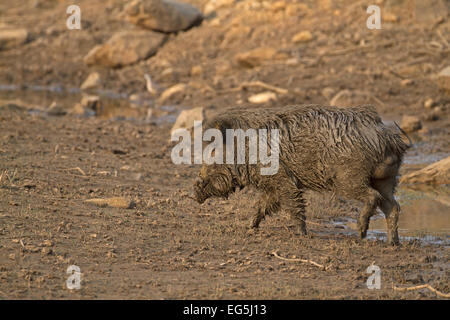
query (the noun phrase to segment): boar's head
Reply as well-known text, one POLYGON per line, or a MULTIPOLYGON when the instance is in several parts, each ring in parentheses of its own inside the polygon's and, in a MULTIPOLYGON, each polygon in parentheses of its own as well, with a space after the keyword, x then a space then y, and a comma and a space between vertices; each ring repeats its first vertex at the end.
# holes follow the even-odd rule
POLYGON ((199 177, 194 184, 194 198, 197 202, 201 204, 207 199, 211 197, 218 197, 227 198, 230 193, 234 192, 236 188, 232 174, 231 170, 227 166, 219 164, 213 164, 211 165, 203 165, 199 173, 199 177))

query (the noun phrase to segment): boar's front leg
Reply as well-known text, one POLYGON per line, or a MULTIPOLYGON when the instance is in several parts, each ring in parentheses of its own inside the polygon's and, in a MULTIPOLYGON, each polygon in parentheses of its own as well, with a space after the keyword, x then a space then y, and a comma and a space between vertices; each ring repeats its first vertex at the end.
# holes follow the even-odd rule
POLYGON ((275 213, 280 210, 280 205, 278 197, 273 193, 264 193, 261 197, 258 204, 258 210, 255 216, 254 217, 252 224, 252 228, 258 228, 260 223, 265 217, 267 215, 269 215, 275 213))

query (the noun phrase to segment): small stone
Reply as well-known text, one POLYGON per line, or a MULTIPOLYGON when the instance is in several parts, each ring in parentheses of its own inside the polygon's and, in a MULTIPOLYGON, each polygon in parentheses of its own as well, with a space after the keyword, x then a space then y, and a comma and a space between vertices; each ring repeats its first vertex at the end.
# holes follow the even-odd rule
POLYGON ((266 103, 270 101, 276 101, 277 99, 277 97, 275 93, 268 91, 266 92, 265 92, 253 95, 248 98, 249 103, 258 104, 266 103))
POLYGON ((100 75, 98 72, 92 72, 83 83, 80 88, 83 90, 91 89, 100 86, 101 82, 100 75))
POLYGON ((437 78, 437 82, 440 88, 450 94, 450 66, 448 66, 442 70, 441 71, 438 75, 437 78))
POLYGON ((142 99, 141 98, 139 94, 132 94, 129 96, 129 100, 133 102, 138 102, 142 99))
POLYGON ((170 33, 189 29, 190 28, 201 23, 203 19, 201 12, 196 8, 190 4, 171 0, 134 0, 125 6, 125 12, 129 21, 141 27, 160 32, 170 33))
POLYGON ((415 84, 415 83, 413 79, 405 79, 401 81, 401 85, 404 86, 409 86, 415 84))
POLYGON ((197 66, 193 66, 191 69, 191 72, 190 72, 192 76, 194 76, 199 75, 203 73, 203 69, 202 66, 198 65, 197 66))
POLYGON ((154 32, 146 30, 126 30, 114 34, 106 43, 94 47, 83 59, 84 63, 88 65, 97 65, 109 67, 120 67, 129 65, 148 58, 155 54, 166 38, 164 34, 154 32))
POLYGON ((176 130, 182 128, 189 130, 193 128, 194 126, 194 121, 203 121, 204 117, 204 111, 202 107, 198 107, 188 110, 183 110, 178 117, 176 121, 171 130, 171 134, 172 133, 176 130))
POLYGON ((313 38, 313 36, 310 31, 302 31, 293 36, 292 41, 292 42, 297 43, 303 43, 311 41, 313 38))
POLYGON ((80 115, 86 115, 84 116, 94 115, 96 111, 100 109, 100 100, 99 96, 91 95, 83 95, 81 101, 74 106, 70 112, 71 114, 80 115))
POLYGON ((398 16, 392 13, 388 12, 384 12, 382 15, 382 19, 386 22, 391 22, 393 23, 398 22, 399 19, 398 16))
POLYGON ((55 101, 50 105, 50 106, 47 111, 48 116, 49 115, 56 116, 62 116, 67 114, 67 110, 66 110, 60 105, 55 101))
POLYGON ((207 16, 216 11, 219 9, 232 6, 235 2, 235 0, 210 0, 204 7, 203 11, 206 16, 207 16))
POLYGON ((80 103, 82 107, 87 108, 94 110, 96 110, 100 99, 99 96, 91 95, 83 95, 83 96, 80 103))
POLYGON ((8 49, 24 44, 28 39, 28 33, 26 29, 14 29, 6 27, 7 28, 0 28, 0 50, 4 49, 8 49))
POLYGON ((70 114, 77 115, 84 115, 86 112, 85 108, 79 103, 76 103, 72 109, 70 110, 70 114))
POLYGON ((434 100, 431 98, 427 98, 429 99, 425 100, 424 105, 425 108, 427 109, 431 109, 434 105, 434 100))
POLYGON ((405 115, 406 116, 403 116, 401 124, 401 127, 404 131, 409 133, 412 132, 420 130, 422 128, 422 124, 419 118, 418 117, 405 115))
POLYGON ((292 65, 290 66, 298 65, 300 62, 301 61, 297 58, 290 58, 286 60, 285 63, 287 65, 292 65))
POLYGON ((85 202, 96 205, 100 207, 105 207, 109 206, 110 207, 121 208, 130 209, 135 207, 135 203, 132 201, 126 198, 122 197, 112 197, 114 198, 109 198, 103 199, 97 198, 85 200, 85 202))
POLYGON ((251 68, 261 65, 263 62, 274 58, 278 51, 273 48, 267 47, 262 47, 244 53, 240 53, 235 56, 235 59, 239 65, 244 67, 251 68))

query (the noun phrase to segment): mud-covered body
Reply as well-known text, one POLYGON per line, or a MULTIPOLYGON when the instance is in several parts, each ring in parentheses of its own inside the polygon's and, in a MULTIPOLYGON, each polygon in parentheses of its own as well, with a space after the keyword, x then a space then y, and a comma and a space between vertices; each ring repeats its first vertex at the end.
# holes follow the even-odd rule
POLYGON ((303 190, 328 191, 349 198, 362 201, 366 204, 360 215, 359 226, 361 237, 365 237, 370 217, 378 205, 386 215, 388 226, 388 238, 391 243, 398 243, 397 224, 399 207, 393 196, 396 184, 396 178, 404 154, 408 146, 402 139, 399 133, 385 125, 373 107, 369 106, 361 106, 343 109, 313 105, 243 110, 239 108, 229 109, 208 122, 205 128, 216 128, 225 134, 226 129, 278 129, 280 137, 279 142, 279 171, 273 175, 260 175, 260 164, 222 164, 204 165, 200 174, 201 180, 196 183, 195 190, 197 200, 201 202, 212 196, 226 196, 238 186, 242 187, 252 185, 263 192, 258 211, 252 226, 257 227, 266 214, 272 213, 283 207, 289 211, 299 222, 301 232, 306 233, 304 210, 305 206, 302 196, 303 190))

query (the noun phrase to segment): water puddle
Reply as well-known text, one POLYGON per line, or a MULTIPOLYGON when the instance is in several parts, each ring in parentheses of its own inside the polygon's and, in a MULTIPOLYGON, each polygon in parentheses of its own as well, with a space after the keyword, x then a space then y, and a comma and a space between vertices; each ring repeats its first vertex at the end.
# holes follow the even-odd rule
MULTIPOLYGON (((173 106, 163 106, 156 108, 154 99, 147 97, 138 96, 134 99, 130 100, 127 94, 104 90, 97 90, 91 94, 99 97, 100 102, 95 110, 87 110, 82 116, 95 116, 104 120, 108 119, 117 120, 135 120, 158 124, 167 123, 174 123, 181 108, 173 106)), ((49 116, 53 115, 49 111, 49 106, 54 102, 61 107, 63 111, 70 113, 74 106, 82 100, 83 94, 79 88, 65 88, 56 85, 52 86, 30 86, 0 85, 0 103, 13 103, 24 106, 30 114, 44 116, 49 116)))
MULTIPOLYGON (((450 188, 441 187, 425 190, 415 190, 404 188, 398 188, 396 197, 401 206, 401 211, 399 219, 399 236, 401 241, 419 240, 428 243, 450 246, 450 188)), ((370 239, 386 239, 386 224, 384 216, 381 212, 370 219, 370 225, 367 237, 370 239)), ((338 224, 356 231, 356 220, 350 219, 344 224, 341 222, 338 224)))
POLYGON ((441 160, 449 156, 450 156, 450 153, 441 152, 438 152, 434 153, 424 154, 408 155, 406 156, 403 162, 404 165, 409 166, 425 164, 427 165, 441 160))

